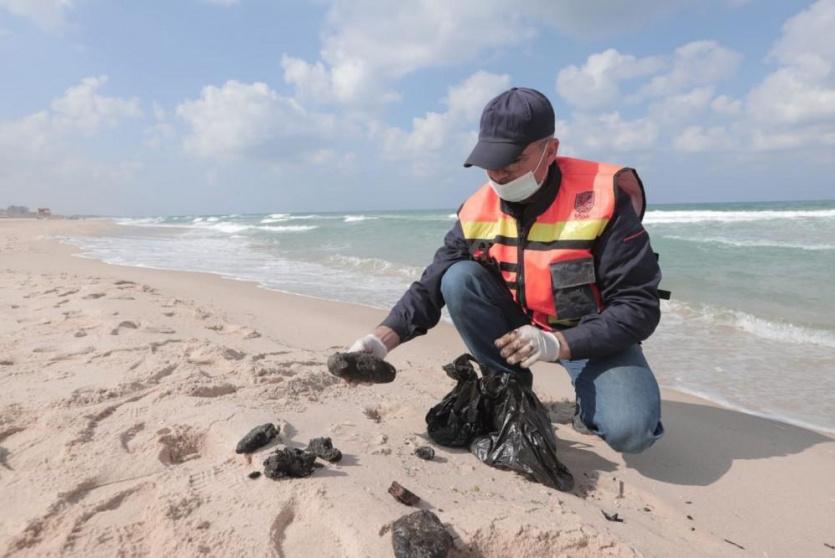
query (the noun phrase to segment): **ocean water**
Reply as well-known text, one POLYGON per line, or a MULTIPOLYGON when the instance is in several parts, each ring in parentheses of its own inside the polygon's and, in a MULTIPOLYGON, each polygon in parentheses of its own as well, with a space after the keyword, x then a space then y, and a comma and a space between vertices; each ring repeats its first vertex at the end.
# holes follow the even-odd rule
MULTIPOLYGON (((662 303, 662 320, 655 334, 643 345, 660 384, 699 395, 741 410, 835 433, 835 248, 835 201, 650 206, 644 220, 664 273, 663 288, 673 291, 672 301, 662 303)), ((258 282, 265 288, 388 309, 420 274, 455 221, 454 210, 339 213, 168 216, 116 220, 121 226, 104 236, 63 239, 81 248, 83 256, 125 265, 206 272, 258 282)))

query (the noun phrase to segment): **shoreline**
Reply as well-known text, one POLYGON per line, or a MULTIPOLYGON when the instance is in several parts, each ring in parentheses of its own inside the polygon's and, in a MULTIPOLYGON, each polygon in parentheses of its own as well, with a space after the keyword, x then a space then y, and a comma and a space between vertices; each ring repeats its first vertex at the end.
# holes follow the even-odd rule
POLYGON ((0 512, 0 549, 23 555, 83 554, 89 552, 252 554, 311 552, 324 556, 388 555, 391 551, 390 537, 377 531, 410 509, 392 500, 384 488, 394 479, 419 494, 455 533, 455 556, 550 555, 595 556, 736 556, 741 545, 751 554, 827 556, 835 491, 830 478, 835 462, 835 441, 832 436, 736 411, 663 387, 662 392, 666 436, 642 455, 619 455, 596 437, 579 435, 568 426, 573 398, 567 375, 549 365, 536 366, 533 385, 556 423, 559 456, 576 477, 577 489, 563 494, 481 464, 469 452, 436 447, 440 460, 428 463, 413 459, 413 447, 426 443, 424 413, 452 387, 440 368, 464 350, 452 326, 444 323, 391 353, 399 378, 391 384, 353 389, 335 381, 322 367, 327 355, 375 326, 385 312, 368 307, 277 292, 250 281, 228 280, 214 274, 131 267, 72 256, 74 249, 48 237, 69 230, 84 235, 106 222, 0 223, 0 305, 14 318, 1 325, 0 359, 14 363, 0 367, 0 488, 7 497, 6 512, 0 512), (278 420, 287 444, 298 447, 314 436, 330 435, 347 459, 299 481, 249 480, 244 476, 259 464, 266 451, 250 462, 231 453, 235 443, 252 425, 278 420), (601 512, 618 512, 624 523, 607 521, 601 512))
MULTIPOLYGON (((300 297, 340 305, 358 306, 382 313, 380 320, 387 314, 388 309, 360 302, 354 302, 289 291, 269 286, 258 280, 241 278, 222 272, 208 272, 133 264, 112 263, 91 255, 83 254, 83 249, 62 238, 55 238, 56 241, 72 250, 72 256, 89 260, 108 265, 129 268, 153 270, 163 272, 189 273, 204 274, 232 281, 251 284, 257 288, 291 297, 300 297)), ((697 400, 702 403, 801 428, 827 436, 835 438, 835 427, 829 428, 802 420, 784 416, 774 412, 760 411, 749 408, 742 404, 734 404, 718 394, 711 394, 698 389, 662 384, 659 380, 659 386, 663 392, 668 391, 697 400)), ((129 226, 118 223, 112 218, 100 218, 95 220, 110 227, 129 226)), ((443 315, 439 323, 451 327, 451 322, 443 315)), ((369 332, 374 326, 369 325, 369 332)), ((98 236, 98 232, 91 236, 98 236)), ((452 334, 457 335, 453 329, 452 334)))

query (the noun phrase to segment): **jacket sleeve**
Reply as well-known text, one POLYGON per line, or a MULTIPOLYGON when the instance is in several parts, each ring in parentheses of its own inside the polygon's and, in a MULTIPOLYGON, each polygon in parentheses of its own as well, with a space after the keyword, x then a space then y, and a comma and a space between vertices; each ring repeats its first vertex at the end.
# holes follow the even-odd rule
POLYGON ((459 220, 446 235, 443 244, 436 252, 432 262, 423 272, 420 279, 414 282, 391 310, 386 319, 381 323, 395 331, 403 343, 424 334, 438 323, 444 303, 441 291, 441 281, 444 274, 451 265, 459 261, 472 259, 459 220))
POLYGON ((562 332, 570 348, 572 360, 606 356, 624 350, 630 346, 649 337, 655 329, 660 319, 660 307, 657 289, 661 279, 661 273, 646 230, 642 225, 627 194, 618 189, 615 212, 606 229, 596 242, 594 248, 596 278, 605 307, 602 312, 584 317, 578 325, 562 332))

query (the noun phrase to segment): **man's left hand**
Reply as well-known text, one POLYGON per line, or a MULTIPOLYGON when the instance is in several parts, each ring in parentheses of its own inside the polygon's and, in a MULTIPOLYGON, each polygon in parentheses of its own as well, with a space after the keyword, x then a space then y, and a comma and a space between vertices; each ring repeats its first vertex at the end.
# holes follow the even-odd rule
POLYGON ((560 353, 560 342, 554 334, 540 329, 531 325, 524 325, 506 334, 495 341, 496 348, 501 349, 500 354, 510 364, 521 363, 521 367, 528 368, 538 361, 554 362, 558 360, 560 353))

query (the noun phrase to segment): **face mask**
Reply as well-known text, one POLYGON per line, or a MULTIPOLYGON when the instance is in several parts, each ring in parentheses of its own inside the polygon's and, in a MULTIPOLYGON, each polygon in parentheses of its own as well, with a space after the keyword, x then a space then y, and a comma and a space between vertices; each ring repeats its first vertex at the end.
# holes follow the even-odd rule
POLYGON ((540 187, 541 183, 536 181, 534 174, 539 167, 548 148, 546 144, 536 168, 511 181, 504 184, 498 184, 488 177, 489 183, 492 188, 501 199, 511 202, 520 202, 532 196, 540 187))

